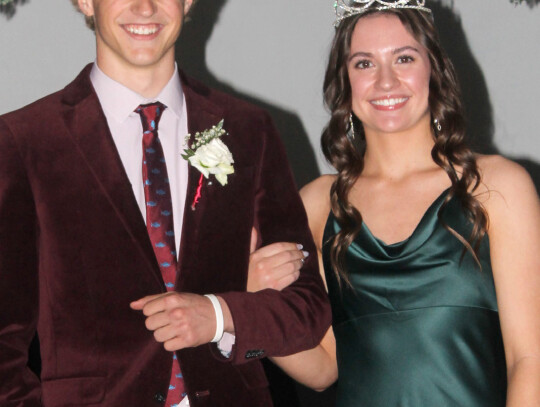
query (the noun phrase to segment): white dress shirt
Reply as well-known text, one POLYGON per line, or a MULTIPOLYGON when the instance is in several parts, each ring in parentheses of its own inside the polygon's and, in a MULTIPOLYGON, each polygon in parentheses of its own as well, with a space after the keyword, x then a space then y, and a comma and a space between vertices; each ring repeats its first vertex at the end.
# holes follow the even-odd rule
POLYGON ((146 223, 146 210, 144 188, 142 177, 142 162, 143 152, 142 145, 143 131, 140 116, 134 111, 139 105, 159 101, 167 107, 163 113, 158 125, 158 135, 163 148, 171 191, 176 250, 179 254, 182 226, 188 179, 188 163, 180 156, 185 148, 185 136, 188 134, 186 104, 176 66, 172 77, 156 98, 152 99, 147 99, 109 77, 94 63, 90 74, 90 78, 104 112, 111 134, 132 187, 137 202, 143 218, 146 223))

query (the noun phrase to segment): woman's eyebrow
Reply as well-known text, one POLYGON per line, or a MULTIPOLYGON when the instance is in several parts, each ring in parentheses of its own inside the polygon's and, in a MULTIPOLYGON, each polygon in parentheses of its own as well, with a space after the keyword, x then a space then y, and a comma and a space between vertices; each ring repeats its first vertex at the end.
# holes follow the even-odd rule
POLYGON ((373 54, 368 52, 358 51, 360 52, 356 52, 349 57, 349 61, 357 57, 366 57, 368 58, 373 57, 373 54))
MULTIPOLYGON (((351 55, 350 56, 348 60, 350 61, 355 58, 360 57, 364 57, 369 58, 374 57, 372 53, 361 51, 357 51, 359 52, 356 52, 351 55)), ((418 49, 412 46, 407 45, 393 50, 392 53, 394 55, 398 54, 404 51, 409 50, 419 53, 418 49)))
POLYGON ((402 52, 407 50, 411 50, 416 52, 419 53, 419 50, 416 48, 412 46, 403 46, 405 47, 401 47, 394 50, 393 53, 394 55, 402 52))

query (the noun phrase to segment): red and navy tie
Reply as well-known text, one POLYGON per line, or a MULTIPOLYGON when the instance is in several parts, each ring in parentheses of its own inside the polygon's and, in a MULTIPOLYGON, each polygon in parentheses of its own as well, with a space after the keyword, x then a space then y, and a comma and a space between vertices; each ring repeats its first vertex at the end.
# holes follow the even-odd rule
MULTIPOLYGON (((142 173, 146 205, 146 222, 148 231, 167 291, 173 291, 175 287, 177 262, 176 257, 172 202, 165 159, 160 141, 158 137, 158 123, 166 106, 158 102, 142 105, 135 110, 140 116, 143 129, 143 160, 142 173)), ((185 396, 184 384, 178 361, 174 354, 171 378, 166 403, 167 407, 176 406, 185 396)))

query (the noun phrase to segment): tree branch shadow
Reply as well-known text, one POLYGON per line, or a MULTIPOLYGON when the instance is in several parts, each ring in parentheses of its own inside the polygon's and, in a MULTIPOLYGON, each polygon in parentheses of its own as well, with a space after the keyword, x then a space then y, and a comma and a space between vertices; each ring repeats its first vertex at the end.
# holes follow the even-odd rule
POLYGON ((12 1, 4 5, 0 5, 0 14, 4 14, 7 18, 7 19, 11 19, 15 14, 18 6, 23 5, 30 2, 30 0, 12 0, 12 1))
POLYGON ((540 0, 511 0, 516 6, 522 4, 524 1, 531 9, 534 7, 539 5, 540 4, 540 0))

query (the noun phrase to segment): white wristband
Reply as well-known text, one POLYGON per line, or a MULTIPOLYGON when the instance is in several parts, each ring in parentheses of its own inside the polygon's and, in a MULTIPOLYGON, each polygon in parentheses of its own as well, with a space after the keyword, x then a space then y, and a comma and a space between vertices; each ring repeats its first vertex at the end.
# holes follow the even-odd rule
POLYGON ((214 294, 210 294, 203 295, 208 298, 212 303, 215 312, 216 322, 216 329, 215 334, 211 342, 215 343, 220 341, 224 333, 224 318, 222 309, 220 303, 218 299, 214 294))

